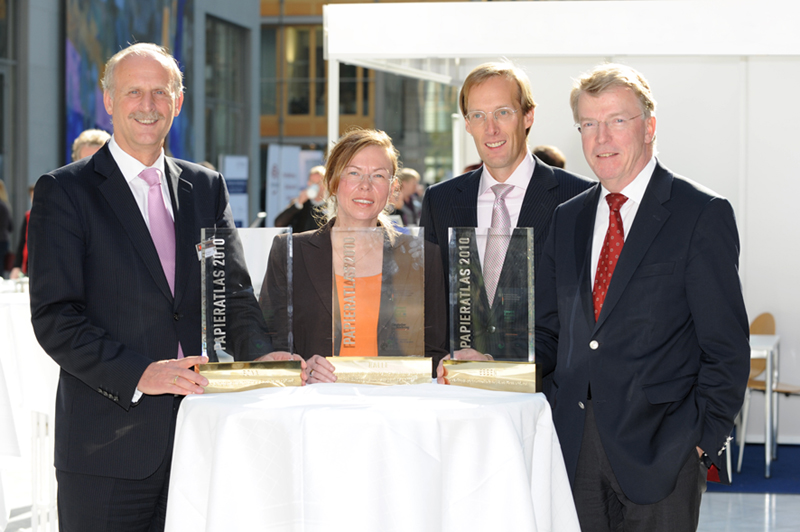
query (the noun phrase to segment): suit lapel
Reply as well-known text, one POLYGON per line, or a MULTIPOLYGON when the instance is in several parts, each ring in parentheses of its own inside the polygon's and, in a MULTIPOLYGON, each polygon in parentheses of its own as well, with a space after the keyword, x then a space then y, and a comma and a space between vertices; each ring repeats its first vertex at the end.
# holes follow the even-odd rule
POLYGON ((639 265, 661 229, 671 214, 662 204, 669 199, 673 180, 673 176, 658 163, 645 192, 612 277, 603 307, 597 323, 597 327, 601 326, 616 305, 639 265))
POLYGON ((195 209, 192 195, 193 185, 181 177, 182 171, 171 158, 165 158, 165 169, 171 196, 175 221, 176 258, 175 299, 178 305, 186 289, 186 285, 192 266, 192 261, 197 259, 194 253, 194 246, 199 242, 193 242, 196 238, 194 232, 197 226, 194 217, 195 209))
MULTIPOLYGON (((452 200, 452 219, 453 223, 448 226, 453 227, 477 227, 477 202, 482 168, 474 171, 460 184, 458 192, 452 200)), ((448 243, 439 243, 447 247, 448 243)))
POLYGON ((551 215, 559 203, 553 190, 558 186, 558 182, 552 169, 534 156, 535 164, 534 171, 529 182, 517 223, 517 227, 534 227, 534 240, 541 240, 543 229, 549 225, 551 215))
POLYGON ((94 158, 95 170, 106 178, 98 187, 99 190, 111 207, 154 280, 164 295, 171 301, 173 297, 163 271, 159 257, 144 219, 129 186, 114 160, 106 144, 94 158))
MULTIPOLYGON (((333 268, 332 259, 331 230, 333 222, 329 222, 326 226, 317 231, 307 239, 297 239, 297 251, 301 255, 302 264, 306 271, 305 273, 311 284, 329 315, 333 317, 332 285, 333 268)), ((311 301, 301 303, 298 299, 297 304, 313 304, 311 301)), ((324 328, 327 324, 318 324, 324 328)))

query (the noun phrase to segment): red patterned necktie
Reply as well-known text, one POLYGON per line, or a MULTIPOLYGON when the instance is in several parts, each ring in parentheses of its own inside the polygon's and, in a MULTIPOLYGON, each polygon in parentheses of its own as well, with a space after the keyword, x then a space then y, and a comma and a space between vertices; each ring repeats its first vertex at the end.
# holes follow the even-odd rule
POLYGON ((618 193, 610 193, 605 197, 610 209, 609 218, 609 224, 598 262, 593 290, 594 312, 595 320, 597 320, 601 311, 612 276, 624 244, 624 230, 620 210, 621 206, 627 201, 627 197, 618 193))

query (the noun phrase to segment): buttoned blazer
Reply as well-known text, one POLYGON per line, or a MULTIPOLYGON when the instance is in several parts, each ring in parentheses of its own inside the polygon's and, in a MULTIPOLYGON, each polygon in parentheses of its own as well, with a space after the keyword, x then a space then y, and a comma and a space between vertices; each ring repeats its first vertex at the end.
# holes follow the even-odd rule
MULTIPOLYGON (((63 471, 141 480, 156 470, 172 442, 169 435, 174 403, 173 395, 143 396, 137 404, 131 404, 138 381, 150 363, 177 357, 179 341, 186 356, 201 354, 200 266, 195 248, 203 227, 234 227, 223 176, 191 163, 166 157, 165 164, 175 221, 176 251, 175 295, 171 292, 150 234, 131 191, 106 145, 93 156, 43 175, 36 185, 29 227, 31 313, 34 331, 42 347, 61 367, 56 409, 55 466, 63 471)), ((251 289, 251 314, 261 315, 251 289)), ((245 273, 230 282, 250 283, 245 273)), ((241 260, 241 255, 234 253, 230 260, 241 260)))
MULTIPOLYGON (((447 353, 444 348, 446 333, 444 284, 437 246, 424 242, 424 322, 415 310, 423 305, 418 293, 405 295, 401 288, 405 279, 415 279, 421 272, 412 269, 410 248, 414 245, 406 235, 400 234, 384 255, 383 267, 384 279, 381 290, 381 306, 379 310, 378 341, 382 346, 381 350, 396 355, 416 354, 404 350, 397 342, 396 329, 409 327, 413 334, 424 327, 424 346, 416 346, 424 348, 425 356, 433 357, 435 363, 447 353), (403 308, 406 315, 402 318, 394 314, 394 308, 403 308)), ((314 355, 331 356, 334 345, 340 345, 341 330, 333 330, 332 317, 338 310, 333 302, 331 229, 334 222, 330 222, 318 230, 293 235, 292 290, 293 314, 292 321, 293 344, 291 350, 307 359, 314 355)), ((287 303, 286 290, 286 236, 281 234, 273 245, 260 299, 263 307, 273 310, 278 318, 273 329, 279 331, 272 341, 276 349, 286 349, 288 334, 285 320, 287 303)))
POLYGON ((626 239, 597 322, 594 318, 591 279, 591 246, 600 188, 599 184, 556 209, 536 281, 536 359, 544 375, 552 374, 552 387, 548 394, 570 479, 574 481, 583 432, 586 394, 590 387, 597 427, 603 446, 624 494, 636 504, 650 504, 660 500, 673 491, 679 471, 697 445, 706 451, 725 479, 727 475, 724 447, 741 405, 749 371, 748 323, 738 275, 739 240, 733 211, 729 202, 697 184, 673 173, 658 163, 626 239))

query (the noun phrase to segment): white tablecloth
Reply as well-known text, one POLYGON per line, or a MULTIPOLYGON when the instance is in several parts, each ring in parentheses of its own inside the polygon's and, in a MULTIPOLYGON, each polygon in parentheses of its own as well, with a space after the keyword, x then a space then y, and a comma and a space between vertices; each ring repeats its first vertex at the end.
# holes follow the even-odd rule
MULTIPOLYGON (((19 506, 29 506, 31 502, 30 482, 23 486, 9 485, 3 490, 3 471, 12 468, 16 474, 21 468, 27 472, 32 469, 29 463, 31 451, 31 412, 42 412, 53 418, 59 371, 57 364, 42 350, 35 337, 31 324, 29 293, 0 292, 0 529, 2 529, 7 512, 19 506)), ((52 466, 53 457, 48 455, 46 463, 39 467, 52 466)), ((7 281, 2 287, 9 286, 7 281)))
POLYGON ((203 530, 214 531, 441 531, 579 531, 579 527, 566 472, 548 404, 543 395, 495 392, 452 386, 426 385, 385 387, 337 384, 318 384, 301 388, 277 388, 238 393, 186 397, 178 417, 167 517, 167 531, 203 530))

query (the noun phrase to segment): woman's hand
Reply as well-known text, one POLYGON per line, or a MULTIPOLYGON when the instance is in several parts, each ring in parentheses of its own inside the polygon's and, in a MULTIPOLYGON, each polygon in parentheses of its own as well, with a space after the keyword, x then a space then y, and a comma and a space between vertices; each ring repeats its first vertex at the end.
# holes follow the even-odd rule
POLYGON ((307 361, 308 375, 307 383, 311 384, 323 382, 331 383, 336 382, 337 378, 335 374, 335 367, 325 358, 315 354, 307 361))
POLYGON ((305 360, 299 355, 283 351, 276 351, 265 355, 263 355, 254 360, 257 362, 260 361, 300 361, 302 370, 301 375, 302 385, 306 384, 308 379, 307 364, 305 360))

